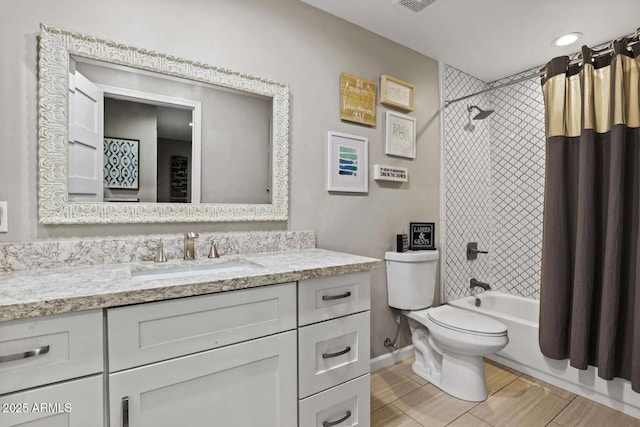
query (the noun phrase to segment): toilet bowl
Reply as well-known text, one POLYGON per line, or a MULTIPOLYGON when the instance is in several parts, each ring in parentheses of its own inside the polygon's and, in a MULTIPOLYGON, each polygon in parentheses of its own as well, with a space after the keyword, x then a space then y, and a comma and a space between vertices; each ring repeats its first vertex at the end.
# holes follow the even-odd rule
POLYGON ((498 352, 508 344, 507 327, 493 318, 445 305, 439 307, 418 311, 402 311, 409 320, 415 352, 415 361, 412 366, 413 372, 454 397, 469 401, 484 401, 487 397, 487 393, 484 366, 482 357, 498 352))
POLYGON ((438 251, 418 251, 401 253, 389 252, 385 254, 387 273, 388 303, 408 318, 415 350, 415 360, 411 369, 418 375, 454 397, 470 401, 482 401, 487 399, 486 382, 482 357, 496 353, 508 344, 507 326, 490 317, 446 305, 432 308, 436 279, 438 251))

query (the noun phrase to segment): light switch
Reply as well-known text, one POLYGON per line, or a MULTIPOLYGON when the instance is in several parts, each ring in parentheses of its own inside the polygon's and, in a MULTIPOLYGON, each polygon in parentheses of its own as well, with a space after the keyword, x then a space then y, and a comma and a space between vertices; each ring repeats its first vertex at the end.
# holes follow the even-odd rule
POLYGON ((8 214, 7 210, 8 204, 6 201, 0 201, 0 233, 7 233, 8 231, 8 214))

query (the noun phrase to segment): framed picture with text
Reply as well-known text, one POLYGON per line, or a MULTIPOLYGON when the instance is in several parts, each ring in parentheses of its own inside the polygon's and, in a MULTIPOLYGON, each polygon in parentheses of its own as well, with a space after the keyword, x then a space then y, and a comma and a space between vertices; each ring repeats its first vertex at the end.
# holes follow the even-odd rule
POLYGON ((415 86, 411 84, 390 76, 388 75, 381 75, 381 103, 384 105, 402 110, 407 112, 415 110, 415 86))
POLYGON ((410 222, 410 239, 409 248, 412 250, 435 250, 435 223, 431 222, 410 222))
POLYGON ((407 115, 395 112, 387 111, 386 114, 385 150, 385 154, 413 159, 416 158, 416 119, 407 115))

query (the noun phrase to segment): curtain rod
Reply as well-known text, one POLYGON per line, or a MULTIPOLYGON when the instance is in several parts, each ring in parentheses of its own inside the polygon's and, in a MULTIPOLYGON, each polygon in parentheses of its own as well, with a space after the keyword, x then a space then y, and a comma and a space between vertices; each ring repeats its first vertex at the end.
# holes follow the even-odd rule
MULTIPOLYGON (((453 100, 445 100, 445 108, 451 104, 488 92, 506 87, 515 84, 535 78, 545 77, 546 71, 542 70, 540 72, 529 75, 503 84, 485 89, 453 100)), ((600 57, 614 52, 613 46, 611 46, 603 50, 594 53, 592 58, 600 57)), ((568 62, 568 66, 576 65, 582 62, 582 58, 580 56, 568 62)), ((626 38, 637 37, 640 33, 640 28, 634 33, 621 38, 626 38)), ((640 43, 640 41, 636 40, 628 43, 629 46, 640 43)), ((608 44, 612 45, 613 41, 608 44)))

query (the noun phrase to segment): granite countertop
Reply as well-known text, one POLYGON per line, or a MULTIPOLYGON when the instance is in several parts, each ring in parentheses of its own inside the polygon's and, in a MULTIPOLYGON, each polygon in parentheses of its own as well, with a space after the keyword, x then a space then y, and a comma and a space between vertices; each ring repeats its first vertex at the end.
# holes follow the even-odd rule
POLYGON ((201 259, 193 261, 173 260, 166 263, 140 262, 121 264, 64 267, 4 273, 0 273, 0 321, 4 321, 85 310, 110 307, 228 291, 328 276, 373 270, 381 266, 381 260, 319 249, 303 249, 286 251, 223 256, 215 259, 201 259), (140 276, 160 269, 173 271, 190 270, 227 263, 233 268, 204 271, 188 277, 154 278, 150 275, 140 276))

